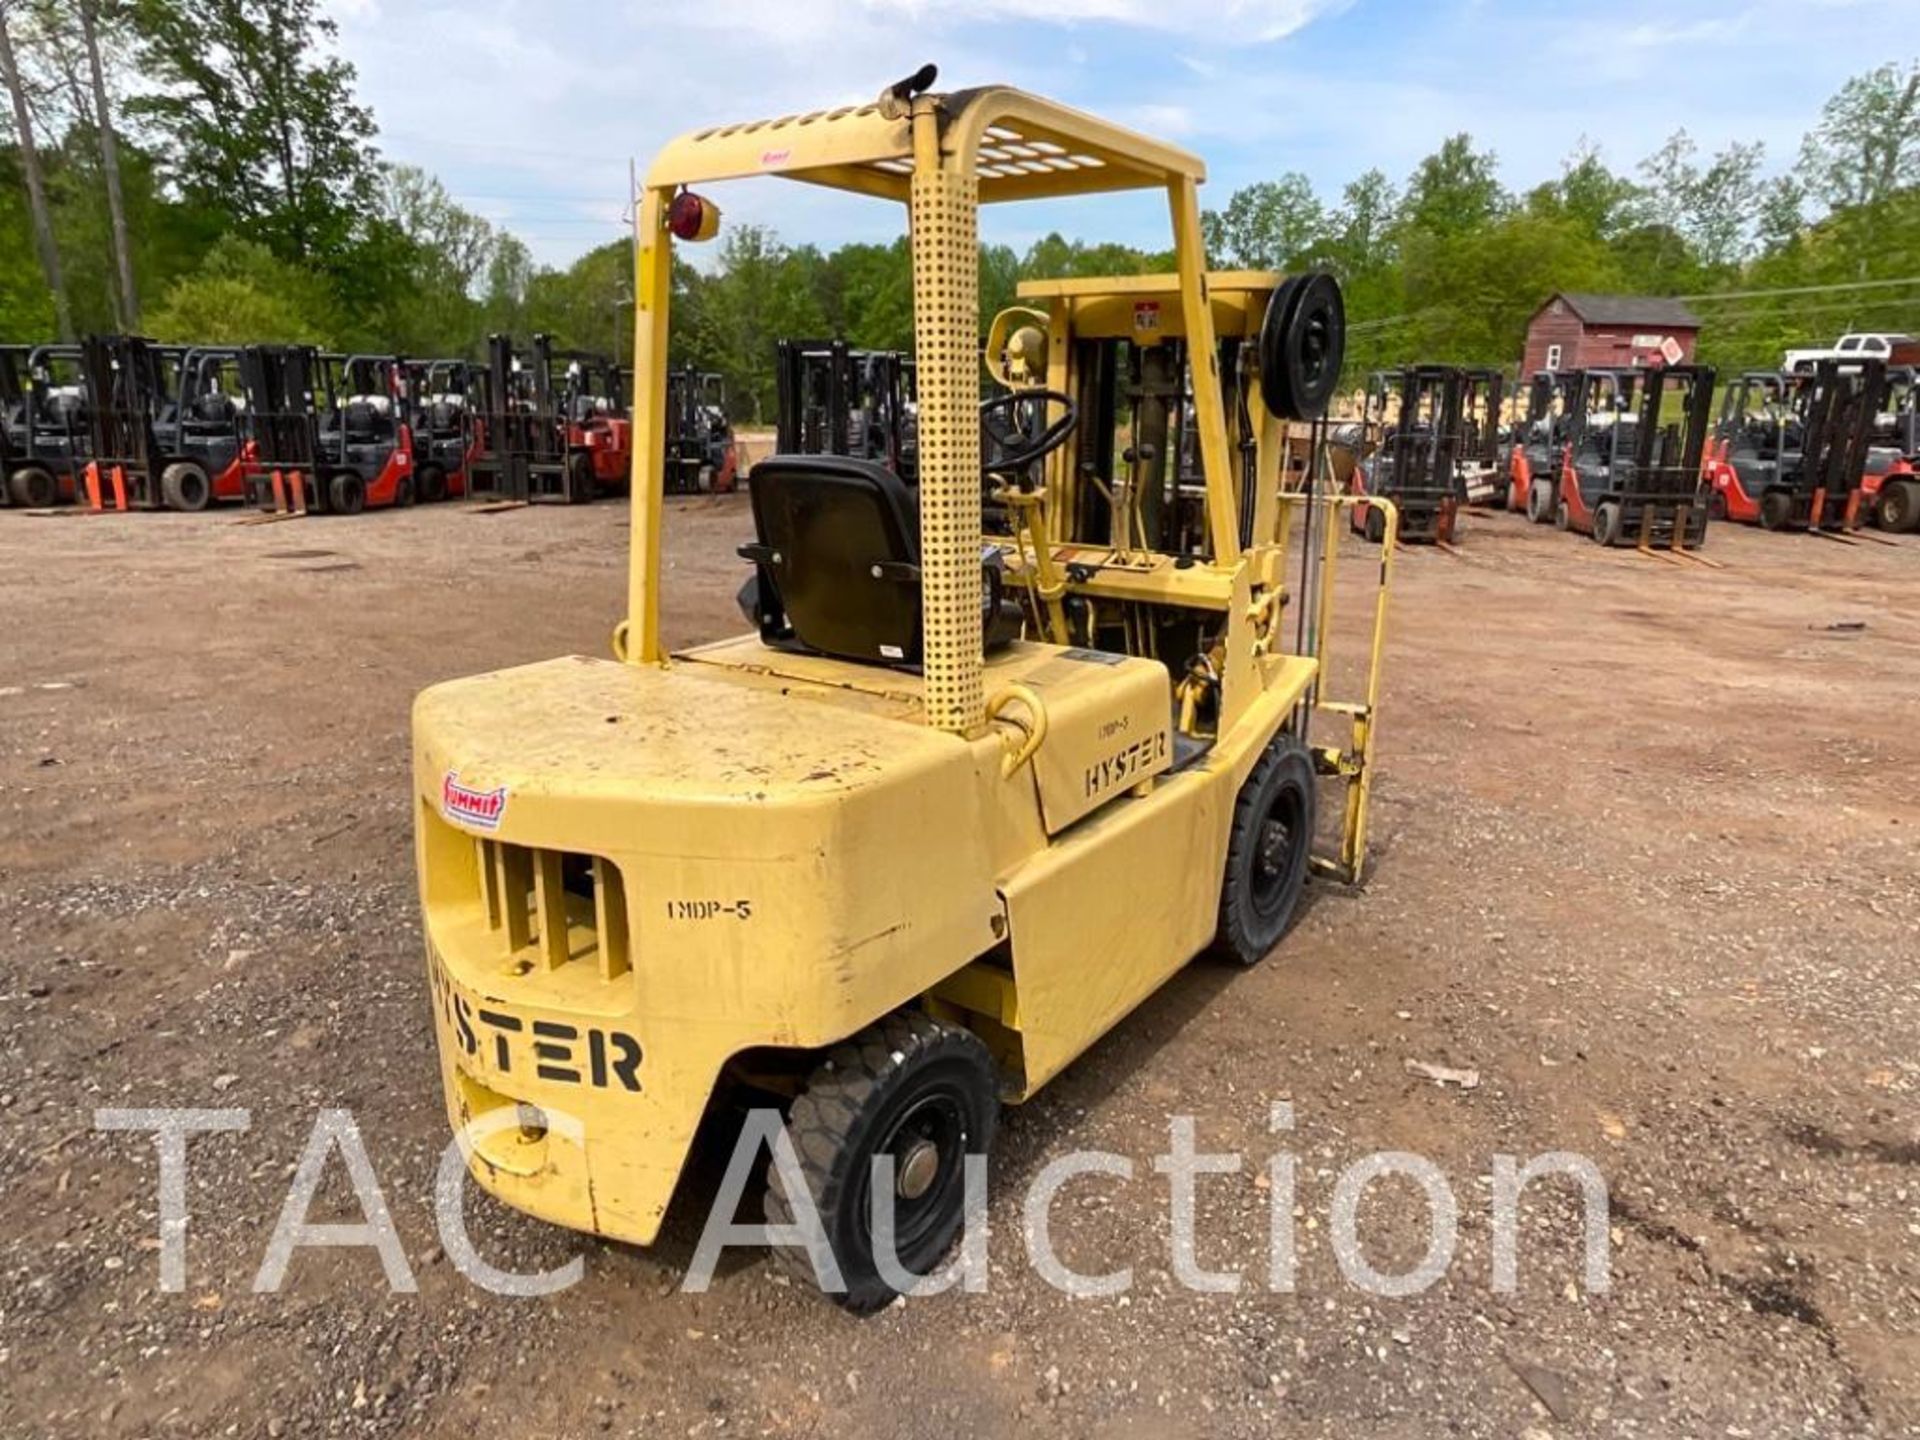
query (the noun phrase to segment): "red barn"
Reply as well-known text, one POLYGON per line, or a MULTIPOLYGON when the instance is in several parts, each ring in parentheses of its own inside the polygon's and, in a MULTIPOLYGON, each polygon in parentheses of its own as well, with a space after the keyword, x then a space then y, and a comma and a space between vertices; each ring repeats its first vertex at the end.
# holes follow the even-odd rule
POLYGON ((1701 321, 1680 301, 1664 297, 1600 295, 1558 292, 1539 308, 1529 321, 1521 374, 1528 377, 1538 371, 1685 363, 1692 361, 1701 321))

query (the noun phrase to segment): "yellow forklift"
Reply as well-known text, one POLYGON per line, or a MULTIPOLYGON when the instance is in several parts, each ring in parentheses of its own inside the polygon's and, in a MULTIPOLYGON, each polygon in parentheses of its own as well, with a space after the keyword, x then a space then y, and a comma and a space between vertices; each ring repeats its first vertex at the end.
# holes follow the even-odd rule
POLYGON ((963 1223, 963 1162, 990 1149, 1000 1104, 1023 1102, 1203 950, 1252 966, 1286 933, 1309 869, 1352 884, 1363 867, 1377 686, 1393 545, 1364 570, 1356 700, 1323 695, 1345 501, 1326 483, 1282 489, 1288 423, 1317 427, 1339 378, 1345 319, 1331 279, 1204 272, 1197 157, 1053 102, 1004 87, 932 94, 930 66, 868 104, 706 129, 671 142, 652 165, 638 207, 632 582, 612 661, 568 657, 434 686, 414 706, 417 861, 446 1104, 474 1177, 500 1200, 553 1222, 633 1243, 652 1242, 709 1109, 744 1090, 783 1107, 807 1194, 774 1165, 765 1208, 775 1223, 817 1217, 838 1269, 821 1287, 856 1311, 892 1298, 874 1256, 873 1207, 890 1198, 899 1270, 930 1273, 963 1223), (773 456, 751 472, 754 634, 669 654, 660 633, 661 528, 673 246, 714 236, 719 211, 692 186, 762 174, 899 202, 911 236, 920 412, 918 487, 861 456, 773 456), (1172 275, 1034 286, 993 328, 987 355, 1008 393, 981 405, 977 246, 979 205, 1133 189, 1167 196, 1177 265, 1172 275), (1190 429, 1199 494, 1173 463, 1190 429), (1321 788, 1340 796, 1339 818, 1316 816, 1321 788))

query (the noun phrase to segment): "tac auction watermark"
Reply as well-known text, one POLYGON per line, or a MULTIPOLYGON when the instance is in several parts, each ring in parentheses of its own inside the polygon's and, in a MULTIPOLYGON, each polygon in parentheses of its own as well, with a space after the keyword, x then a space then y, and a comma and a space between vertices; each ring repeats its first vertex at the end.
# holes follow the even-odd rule
MULTIPOLYGON (((986 1155, 964 1157, 963 1223, 943 1263, 927 1274, 909 1273, 896 1252, 898 1182, 892 1155, 873 1156, 867 1234, 879 1276, 896 1292, 918 1298, 953 1291, 979 1295, 991 1289, 997 1264, 1024 1263, 1049 1286, 1073 1297, 1091 1299, 1124 1295, 1134 1286, 1135 1264, 1091 1274, 1068 1266, 1054 1243, 1055 1215, 1069 1189, 1093 1176, 1112 1184, 1152 1186, 1153 1202, 1165 1206, 1166 1266, 1175 1284, 1197 1294, 1236 1294, 1252 1286, 1285 1295, 1300 1290, 1297 1234, 1304 1221, 1298 1157, 1287 1145, 1297 1122, 1291 1101, 1269 1106, 1266 1130, 1276 1143, 1257 1160, 1235 1151, 1202 1151, 1195 1117, 1170 1117, 1165 1150, 1144 1164, 1109 1150, 1076 1150, 1051 1159, 1025 1180, 1016 1204, 1018 1247, 993 1245, 989 1198, 996 1195, 986 1155), (1262 1172, 1267 1243, 1229 1269, 1207 1269, 1200 1264, 1200 1191, 1204 1182, 1262 1172)), ((1460 1189, 1440 1165, 1412 1151, 1363 1153, 1338 1172, 1327 1195, 1324 1220, 1341 1284, 1385 1299, 1418 1295, 1440 1281, 1457 1261, 1461 1223, 1460 1189), (1424 1253, 1410 1268, 1385 1269, 1370 1260, 1360 1220, 1361 1205, 1390 1177, 1410 1210, 1395 1212, 1425 1233, 1424 1253)), ((360 1128, 346 1109, 322 1109, 316 1113, 252 1282, 254 1293, 277 1293, 303 1249, 372 1249, 392 1292, 413 1293, 419 1288, 360 1128), (333 1166, 343 1171, 359 1211, 358 1220, 321 1222, 309 1218, 320 1187, 333 1166)), ((821 1290, 842 1293, 845 1279, 790 1132, 776 1109, 750 1110, 735 1140, 680 1289, 705 1292, 728 1249, 779 1247, 805 1257, 821 1290), (777 1222, 740 1220, 748 1188, 764 1162, 777 1176, 790 1213, 777 1222)), ((1591 1158, 1566 1150, 1525 1157, 1496 1152, 1487 1165, 1491 1289, 1512 1294, 1520 1285, 1522 1220, 1528 1189, 1545 1180, 1563 1178, 1578 1192, 1582 1214, 1577 1255, 1534 1253, 1532 1263, 1568 1266, 1589 1294, 1606 1294, 1610 1284, 1610 1202, 1606 1179, 1591 1158)), ((190 1141, 249 1132, 253 1113, 243 1108, 102 1109, 94 1113, 97 1130, 151 1134, 155 1153, 158 1289, 177 1294, 188 1289, 190 1141)), ((482 1255, 465 1224, 465 1186, 472 1147, 525 1121, 513 1108, 481 1114, 453 1136, 437 1165, 431 1214, 443 1253, 460 1275, 486 1293, 513 1298, 556 1295, 585 1275, 584 1254, 552 1269, 528 1273, 497 1268, 482 1255)), ((584 1146, 587 1130, 575 1116, 546 1108, 539 1123, 558 1142, 584 1146)), ((1163 1228, 1143 1224, 1143 1237, 1163 1228)))

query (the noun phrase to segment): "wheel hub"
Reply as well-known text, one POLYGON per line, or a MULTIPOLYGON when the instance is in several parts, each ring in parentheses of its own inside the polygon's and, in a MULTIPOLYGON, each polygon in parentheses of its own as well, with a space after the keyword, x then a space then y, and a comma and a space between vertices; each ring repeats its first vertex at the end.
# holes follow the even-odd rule
POLYGON ((931 1189, 939 1171, 939 1148, 931 1139, 921 1139, 914 1142, 901 1159, 896 1176, 896 1190, 899 1197, 910 1201, 922 1198, 931 1189))

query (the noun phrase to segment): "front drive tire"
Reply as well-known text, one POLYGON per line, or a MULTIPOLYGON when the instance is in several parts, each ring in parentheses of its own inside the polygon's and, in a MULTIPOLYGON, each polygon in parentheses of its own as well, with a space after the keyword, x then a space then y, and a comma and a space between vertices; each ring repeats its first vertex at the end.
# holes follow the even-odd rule
POLYGON ((1311 758, 1295 738, 1283 734, 1270 744, 1243 785, 1236 801, 1228 847, 1215 949, 1241 967, 1254 966, 1276 946, 1290 926, 1305 881, 1313 840, 1316 803, 1315 780, 1311 758))
POLYGON ((1920 524, 1920 480, 1894 479, 1886 482, 1878 499, 1875 516, 1876 524, 1883 530, 1896 533, 1912 531, 1920 524))
POLYGON ((360 476, 353 473, 342 473, 334 476, 329 485, 330 509, 335 513, 346 515, 357 515, 363 512, 366 506, 366 487, 360 476))
POLYGON ((1620 538, 1624 511, 1618 502, 1604 501, 1594 511, 1593 539, 1603 547, 1616 545, 1620 538))
POLYGON ((212 498, 211 481, 204 469, 192 462, 177 462, 166 467, 162 472, 161 481, 162 498, 167 508, 181 512, 194 513, 206 509, 212 498))
MULTIPOLYGON (((889 1303, 897 1292, 880 1276, 874 1257, 871 1198, 872 1160, 876 1154, 892 1154, 896 1179, 894 1203, 895 1250, 901 1270, 918 1277, 930 1273, 951 1246, 965 1219, 964 1158, 989 1153, 996 1129, 999 1104, 994 1064, 985 1044, 969 1030, 915 1013, 899 1011, 831 1050, 791 1107, 787 1124, 810 1197, 841 1274, 844 1289, 827 1297, 852 1312, 867 1313, 889 1303)), ((796 1210, 778 1164, 770 1168, 765 1207, 769 1224, 793 1225, 796 1210)), ((784 1264, 809 1282, 817 1279, 806 1248, 782 1246, 776 1252, 784 1264)))
POLYGON ((26 508, 47 508, 57 504, 59 496, 58 484, 52 472, 38 466, 24 466, 13 473, 8 482, 8 491, 14 504, 26 508))

